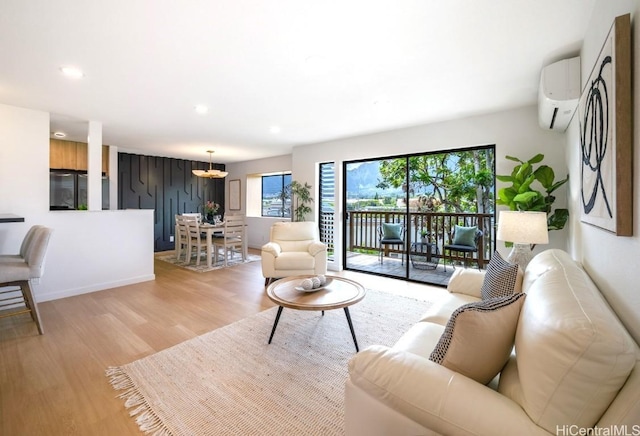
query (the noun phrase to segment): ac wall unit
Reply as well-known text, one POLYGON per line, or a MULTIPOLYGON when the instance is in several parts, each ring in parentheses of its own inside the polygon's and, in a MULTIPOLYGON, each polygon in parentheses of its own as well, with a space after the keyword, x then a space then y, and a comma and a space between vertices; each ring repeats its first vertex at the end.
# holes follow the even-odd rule
POLYGON ((538 97, 538 110, 540 127, 558 131, 565 131, 569 124, 577 107, 580 95, 580 57, 576 57, 556 62, 542 69, 538 97))

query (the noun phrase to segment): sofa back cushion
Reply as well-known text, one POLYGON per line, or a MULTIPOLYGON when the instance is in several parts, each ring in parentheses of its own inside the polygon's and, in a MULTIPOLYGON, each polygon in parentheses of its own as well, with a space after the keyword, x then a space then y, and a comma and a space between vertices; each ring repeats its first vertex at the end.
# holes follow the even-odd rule
POLYGON ((562 250, 547 250, 534 258, 526 269, 524 283, 527 296, 520 315, 515 341, 517 377, 507 375, 498 390, 520 404, 533 421, 553 434, 564 425, 570 424, 585 428, 592 427, 604 413, 625 382, 636 362, 636 346, 585 271, 562 250))
POLYGON ((271 228, 270 241, 278 243, 283 251, 307 251, 310 244, 315 241, 319 240, 318 233, 318 228, 316 222, 275 222, 271 228))

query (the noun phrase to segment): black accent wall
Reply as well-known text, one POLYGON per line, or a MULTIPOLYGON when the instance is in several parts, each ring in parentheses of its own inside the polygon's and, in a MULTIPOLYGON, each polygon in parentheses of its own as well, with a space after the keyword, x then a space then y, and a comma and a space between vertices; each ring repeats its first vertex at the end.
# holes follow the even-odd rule
MULTIPOLYGON (((125 153, 118 153, 118 209, 154 209, 154 252, 174 249, 174 243, 169 238, 174 235, 175 215, 187 212, 203 212, 203 205, 208 199, 221 205, 218 214, 224 215, 224 202, 225 184, 224 179, 210 179, 197 177, 192 174, 192 169, 208 169, 208 163, 183 160, 171 158, 148 156, 125 153)), ((213 164, 214 169, 224 170, 225 166, 221 164, 213 164)))

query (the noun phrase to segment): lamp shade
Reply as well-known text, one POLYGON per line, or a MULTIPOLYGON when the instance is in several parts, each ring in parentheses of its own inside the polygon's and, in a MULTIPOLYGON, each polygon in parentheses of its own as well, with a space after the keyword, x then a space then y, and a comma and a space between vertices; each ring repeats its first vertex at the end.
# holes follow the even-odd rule
POLYGON ((548 244, 549 240, 548 237, 547 214, 543 212, 505 211, 500 211, 498 222, 497 239, 518 244, 548 244))
POLYGON ((209 170, 192 170, 193 174, 198 177, 209 178, 223 178, 227 176, 228 172, 215 169, 212 168, 212 163, 211 159, 214 152, 215 151, 209 150, 206 152, 209 153, 210 158, 209 159, 209 170))

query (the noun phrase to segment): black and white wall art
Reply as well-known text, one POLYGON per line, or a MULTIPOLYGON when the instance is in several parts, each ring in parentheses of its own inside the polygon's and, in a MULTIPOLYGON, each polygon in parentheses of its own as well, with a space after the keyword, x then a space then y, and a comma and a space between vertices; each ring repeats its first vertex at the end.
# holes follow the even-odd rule
POLYGON ((628 14, 616 18, 583 89, 578 108, 581 154, 581 196, 582 221, 621 236, 631 236, 633 232, 632 213, 632 157, 631 50, 630 19, 628 14))

